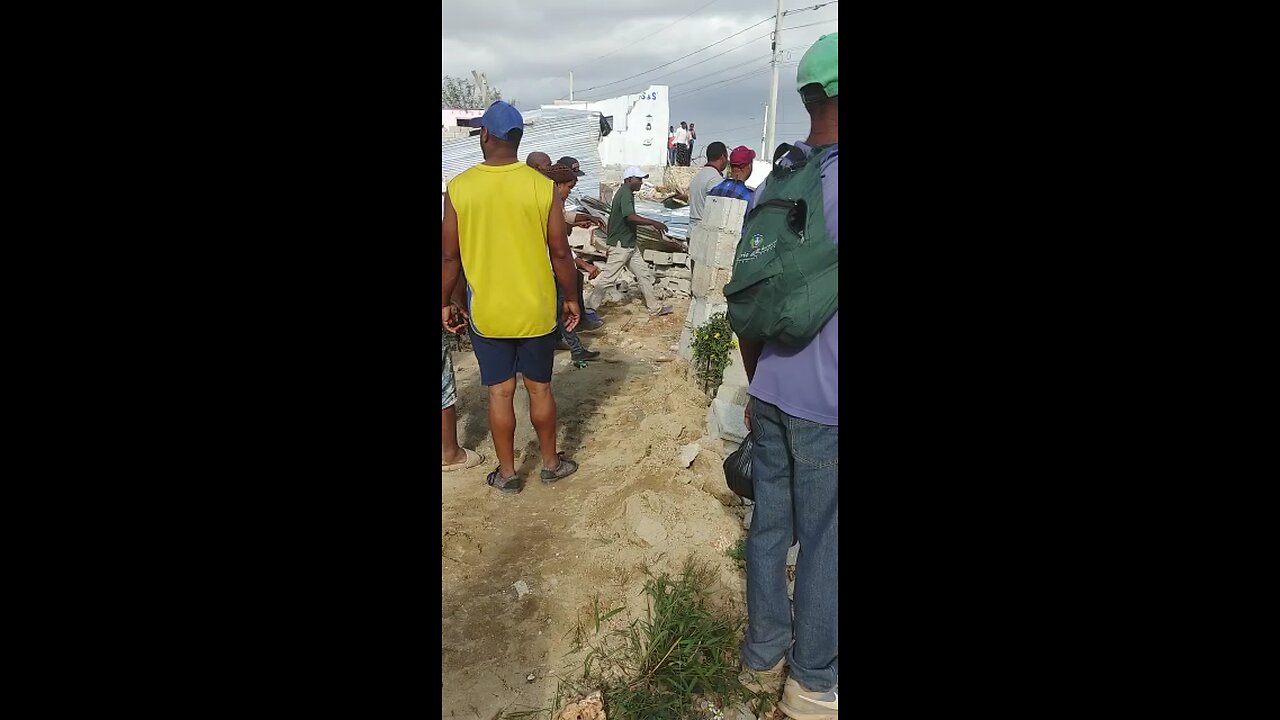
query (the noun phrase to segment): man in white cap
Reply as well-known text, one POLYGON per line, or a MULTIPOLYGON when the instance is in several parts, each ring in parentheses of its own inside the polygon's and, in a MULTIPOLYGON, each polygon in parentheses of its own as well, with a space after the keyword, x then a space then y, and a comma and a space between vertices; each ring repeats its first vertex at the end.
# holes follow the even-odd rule
POLYGON ((647 307, 654 317, 672 313, 671 305, 661 305, 654 290, 654 280, 649 267, 636 247, 637 225, 647 225, 666 233, 668 227, 662 222, 636 215, 634 193, 641 188, 643 179, 649 177, 636 166, 626 168, 622 186, 615 192, 611 207, 606 239, 607 249, 607 258, 589 296, 584 300, 588 309, 596 310, 608 289, 615 284, 623 268, 628 268, 638 281, 647 307))

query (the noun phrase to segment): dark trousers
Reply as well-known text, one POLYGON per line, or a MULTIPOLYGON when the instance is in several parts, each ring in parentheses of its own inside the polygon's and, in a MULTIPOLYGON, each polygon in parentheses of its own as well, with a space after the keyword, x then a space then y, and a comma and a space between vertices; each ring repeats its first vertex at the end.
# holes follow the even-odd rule
POLYGON ((689 166, 690 162, 690 149, 688 145, 684 144, 677 144, 676 146, 677 166, 689 166))

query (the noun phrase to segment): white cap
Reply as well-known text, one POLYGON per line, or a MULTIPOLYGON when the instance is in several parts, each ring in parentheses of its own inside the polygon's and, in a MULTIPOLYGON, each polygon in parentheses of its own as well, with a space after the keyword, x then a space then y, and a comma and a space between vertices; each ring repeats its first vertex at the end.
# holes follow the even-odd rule
POLYGON ((623 177, 624 180, 634 177, 637 178, 648 178, 648 174, 644 173, 638 166, 630 166, 625 171, 623 177))

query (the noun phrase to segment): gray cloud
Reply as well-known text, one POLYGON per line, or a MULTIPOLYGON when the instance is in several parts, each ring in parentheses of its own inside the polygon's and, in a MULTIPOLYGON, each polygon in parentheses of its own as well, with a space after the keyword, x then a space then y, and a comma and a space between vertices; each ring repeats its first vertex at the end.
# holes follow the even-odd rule
MULTIPOLYGON (((672 120, 696 122, 699 132, 698 149, 717 139, 732 148, 740 143, 760 151, 764 108, 770 85, 768 35, 773 26, 774 0, 661 0, 622 4, 566 0, 549 5, 517 0, 491 0, 485 3, 459 0, 444 0, 442 10, 442 63, 445 74, 470 78, 471 69, 485 71, 490 83, 524 110, 568 96, 570 69, 574 74, 575 99, 599 99, 643 91, 650 83, 670 85, 672 120), (723 39, 768 17, 766 22, 679 62, 619 83, 612 82, 668 62, 723 39), (667 28, 689 12, 695 14, 667 28)), ((784 16, 780 47, 789 51, 779 73, 778 141, 800 139, 807 133, 807 116, 795 90, 796 61, 820 35, 838 31, 838 3, 784 16)), ((784 0, 784 10, 802 10, 827 0, 809 0, 807 6, 784 0)))

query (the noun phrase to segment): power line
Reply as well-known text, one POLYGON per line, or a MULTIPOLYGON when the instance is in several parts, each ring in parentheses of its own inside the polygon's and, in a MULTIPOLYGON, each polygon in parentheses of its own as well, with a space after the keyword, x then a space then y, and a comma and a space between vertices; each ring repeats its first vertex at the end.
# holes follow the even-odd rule
POLYGON ((747 46, 762 39, 768 38, 772 34, 771 32, 755 38, 743 44, 722 52, 700 61, 684 66, 677 70, 646 80, 647 83, 651 83, 659 79, 669 77, 706 62, 747 46))
POLYGON ((782 16, 804 12, 817 10, 828 5, 838 4, 838 0, 832 0, 832 1, 813 6, 784 11, 782 16))
MULTIPOLYGON (((772 64, 732 78, 717 81, 701 87, 682 91, 679 93, 671 95, 671 99, 675 99, 699 92, 715 86, 769 71, 772 69, 772 64)), ((779 63, 780 66, 797 64, 799 63, 779 63)))
MULTIPOLYGON (((757 128, 761 125, 758 122, 750 124, 727 129, 714 129, 713 127, 714 132, 708 134, 720 135, 739 130, 750 128, 757 128)), ((809 123, 793 122, 779 122, 778 125, 798 125, 807 124, 809 123)))
POLYGON ((726 41, 743 33, 759 25, 774 19, 772 15, 731 35, 720 40, 674 60, 621 79, 583 89, 584 92, 620 83, 640 76, 661 68, 666 67, 726 41))
POLYGON ((738 76, 714 82, 707 85, 682 91, 670 96, 672 100, 701 92, 706 89, 752 76, 759 75, 771 71, 771 66, 767 66, 762 68, 758 68, 738 76))
POLYGON ((675 25, 709 6, 719 0, 712 0, 692 12, 667 25, 651 34, 635 40, 628 44, 596 58, 596 60, 602 59, 632 46, 641 41, 649 38, 675 25))
POLYGON ((803 28, 825 23, 828 22, 837 22, 839 18, 831 18, 831 19, 819 21, 798 26, 783 28, 781 30, 790 30, 803 28))
POLYGON ((731 65, 714 72, 674 84, 668 86, 673 88, 699 81, 730 70, 740 70, 752 64, 760 62, 762 60, 768 61, 772 58, 768 55, 754 59, 756 60, 736 65, 731 65))

